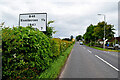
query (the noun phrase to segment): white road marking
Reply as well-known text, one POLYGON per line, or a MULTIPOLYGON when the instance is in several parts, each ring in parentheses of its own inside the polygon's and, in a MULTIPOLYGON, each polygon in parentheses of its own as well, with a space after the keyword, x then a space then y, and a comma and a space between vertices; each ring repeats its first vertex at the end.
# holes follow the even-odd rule
POLYGON ((85 47, 82 48, 87 49, 85 47))
POLYGON ((117 71, 119 71, 119 69, 118 69, 109 63, 103 59, 96 55, 95 56, 105 63, 109 65, 111 67, 117 71))
POLYGON ((93 53, 89 50, 87 50, 91 53, 93 53))

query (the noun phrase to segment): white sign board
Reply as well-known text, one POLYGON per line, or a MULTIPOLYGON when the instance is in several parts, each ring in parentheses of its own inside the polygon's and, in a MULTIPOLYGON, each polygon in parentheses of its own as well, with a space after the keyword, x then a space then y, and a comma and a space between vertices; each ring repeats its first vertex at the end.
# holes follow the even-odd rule
POLYGON ((32 26, 34 28, 40 29, 39 30, 44 32, 45 30, 46 32, 47 22, 47 13, 29 13, 27 14, 20 14, 19 17, 19 26, 25 27, 28 26, 32 26))
POLYGON ((103 41, 100 41, 100 44, 103 44, 103 41))

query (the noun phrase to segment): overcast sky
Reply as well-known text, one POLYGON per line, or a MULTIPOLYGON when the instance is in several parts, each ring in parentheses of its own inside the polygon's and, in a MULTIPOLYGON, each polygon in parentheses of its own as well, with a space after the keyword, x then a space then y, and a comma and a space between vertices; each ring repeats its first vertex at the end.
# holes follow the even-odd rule
POLYGON ((74 37, 80 34, 81 35, 82 35, 86 32, 86 28, 91 24, 95 25, 99 22, 104 20, 102 16, 97 15, 98 13, 105 14, 106 16, 106 20, 108 24, 113 24, 115 29, 116 35, 114 36, 118 36, 118 1, 120 0, 13 0, 15 1, 7 0, 0 0, 0 22, 5 22, 5 26, 10 26, 11 28, 14 24, 14 26, 18 26, 19 18, 19 14, 26 13, 47 13, 47 19, 48 21, 53 20, 55 20, 55 22, 49 26, 53 26, 57 32, 53 37, 57 37, 55 38, 62 37, 70 37, 70 35, 73 35, 74 37))

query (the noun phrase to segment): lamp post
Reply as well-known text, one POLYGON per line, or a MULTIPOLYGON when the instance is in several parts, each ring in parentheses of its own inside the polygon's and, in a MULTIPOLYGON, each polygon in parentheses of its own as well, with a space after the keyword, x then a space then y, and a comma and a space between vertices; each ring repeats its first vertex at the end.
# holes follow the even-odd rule
POLYGON ((97 14, 99 15, 103 15, 104 17, 104 37, 103 40, 104 38, 104 43, 103 47, 105 50, 105 17, 107 17, 103 14, 97 14))

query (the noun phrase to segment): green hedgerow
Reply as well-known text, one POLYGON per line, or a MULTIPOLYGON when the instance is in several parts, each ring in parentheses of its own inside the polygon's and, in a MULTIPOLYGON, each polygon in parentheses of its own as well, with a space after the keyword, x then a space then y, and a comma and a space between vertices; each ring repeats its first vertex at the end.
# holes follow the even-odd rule
POLYGON ((38 30, 33 29, 35 28, 29 27, 23 27, 19 26, 18 28, 16 27, 10 28, 6 28, 2 29, 2 61, 2 75, 3 79, 10 79, 8 78, 15 79, 21 79, 27 77, 35 77, 45 70, 46 69, 47 69, 50 64, 50 63, 52 60, 53 55, 50 49, 51 47, 50 43, 50 39, 43 33, 38 30))

